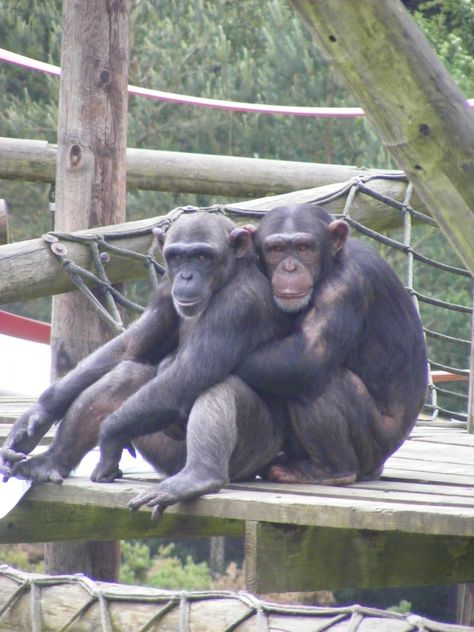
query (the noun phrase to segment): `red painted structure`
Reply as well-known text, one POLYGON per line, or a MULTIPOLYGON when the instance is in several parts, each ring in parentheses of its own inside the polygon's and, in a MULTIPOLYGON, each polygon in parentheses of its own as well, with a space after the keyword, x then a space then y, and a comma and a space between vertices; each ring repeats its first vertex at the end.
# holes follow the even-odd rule
POLYGON ((50 344, 50 336, 51 326, 47 323, 24 317, 0 310, 0 334, 6 335, 27 340, 46 344, 50 344))

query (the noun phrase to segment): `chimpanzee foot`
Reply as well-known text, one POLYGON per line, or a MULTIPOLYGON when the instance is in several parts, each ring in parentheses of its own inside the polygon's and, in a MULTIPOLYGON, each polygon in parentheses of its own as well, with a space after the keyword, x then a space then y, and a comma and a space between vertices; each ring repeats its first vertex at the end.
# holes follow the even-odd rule
POLYGON ((131 500, 128 504, 130 510, 135 511, 144 505, 153 508, 152 519, 157 520, 168 506, 172 505, 184 500, 189 500, 197 497, 203 494, 218 491, 225 485, 225 482, 217 479, 199 480, 193 477, 185 477, 180 473, 175 476, 168 478, 153 489, 149 491, 139 495, 131 500))
POLYGON ((47 453, 43 453, 26 459, 15 464, 12 473, 15 477, 40 482, 51 482, 59 485, 70 473, 70 469, 54 463, 55 457, 47 453))
POLYGON ((101 459, 97 465, 94 469, 90 477, 92 481, 100 483, 108 483, 112 482, 117 479, 122 478, 123 474, 122 472, 114 462, 108 463, 101 459))
POLYGON ((323 468, 319 468, 309 461, 301 461, 287 465, 275 465, 270 468, 267 475, 268 480, 274 482, 287 483, 331 485, 337 486, 348 485, 356 481, 357 477, 356 472, 331 472, 323 468))
POLYGON ((122 478, 123 474, 119 468, 119 463, 122 455, 123 443, 110 437, 105 440, 101 438, 100 443, 100 457, 99 461, 91 475, 91 480, 95 482, 104 483, 113 482, 115 479, 122 478))

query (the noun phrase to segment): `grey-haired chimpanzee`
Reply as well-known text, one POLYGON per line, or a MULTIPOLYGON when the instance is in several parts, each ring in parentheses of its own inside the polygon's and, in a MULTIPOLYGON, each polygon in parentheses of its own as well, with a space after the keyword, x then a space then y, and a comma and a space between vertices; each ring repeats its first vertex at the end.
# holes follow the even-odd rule
POLYGON ((360 240, 347 238, 348 226, 343 220, 333 220, 324 210, 309 204, 275 208, 263 218, 254 236, 254 242, 272 287, 274 299, 280 309, 296 318, 292 335, 273 341, 249 355, 235 372, 258 392, 288 398, 292 431, 287 450, 287 463, 276 464, 267 472, 270 480, 294 483, 346 484, 357 480, 378 477, 385 461, 401 444, 413 426, 424 401, 427 383, 427 362, 422 326, 409 294, 386 263, 360 240))
POLYGON ((165 503, 166 486, 160 488, 159 502, 151 495, 135 504, 133 509, 144 503, 162 505, 222 487, 229 479, 236 480, 252 476, 279 451, 284 439, 286 416, 284 407, 268 405, 237 377, 230 375, 240 361, 257 346, 288 331, 292 320, 274 305, 268 281, 258 267, 250 233, 221 215, 194 212, 179 218, 165 235, 160 231, 157 236, 167 264, 167 273, 148 309, 130 328, 80 362, 75 369, 47 389, 33 406, 16 421, 2 452, 3 474, 59 482, 72 470, 100 436, 101 458, 91 478, 97 481, 110 481, 120 475, 118 464, 123 447, 133 442, 148 461, 168 474, 177 473, 186 463, 177 480, 169 479, 168 503, 165 503), (52 423, 62 418, 52 446, 45 452, 27 459, 19 452, 29 452, 52 423), (187 451, 184 442, 155 432, 187 421, 187 451))

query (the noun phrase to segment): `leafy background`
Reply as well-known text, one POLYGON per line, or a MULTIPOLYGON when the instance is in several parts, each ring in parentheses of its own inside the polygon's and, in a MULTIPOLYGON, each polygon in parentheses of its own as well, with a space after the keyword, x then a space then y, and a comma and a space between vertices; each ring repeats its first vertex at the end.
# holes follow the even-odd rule
MULTIPOLYGON (((130 0, 130 52, 129 83, 184 94, 240 101, 295 105, 358 106, 334 69, 330 68, 284 0, 239 0, 169 0, 165 2, 130 0)), ((376 168, 394 168, 394 163, 365 119, 344 120, 308 119, 222 112, 186 106, 163 104, 136 97, 129 97, 128 146, 167 150, 353 165, 376 168)), ((0 68, 0 136, 56 141, 58 79, 3 64, 0 68)), ((474 98, 474 0, 408 0, 404 2, 466 96, 474 98)), ((209 568, 209 542, 167 544, 149 541, 124 545, 122 579, 172 588, 206 588, 218 581, 209 568)), ((0 39, 5 49, 58 65, 60 61, 61 0, 0 0, 0 39)), ((0 180, 0 197, 9 201, 11 238, 15 241, 35 237, 52 228, 48 202, 49 185, 0 180)), ((313 596, 313 600, 361 601, 386 606, 399 602, 434 617, 454 616, 452 588, 437 588, 436 593, 415 589, 313 596)), ((151 217, 182 204, 206 205, 215 201, 210 196, 141 191, 127 194, 128 219, 151 217)), ((421 292, 469 306, 472 288, 462 279, 454 279, 424 266, 415 275, 421 292)), ((470 319, 430 307, 421 308, 425 325, 455 336, 470 338, 470 319)), ((428 228, 416 228, 413 242, 427 256, 457 264, 458 260, 440 233, 428 228)), ((241 584, 242 551, 240 542, 226 542, 227 581, 221 572, 220 579, 233 588, 241 584)), ((5 306, 12 311, 44 320, 50 319, 50 300, 46 298, 5 306)), ((37 549, 0 547, 0 558, 25 566, 42 561, 37 549)), ((466 351, 438 343, 430 345, 430 353, 455 366, 467 367, 466 351)), ((383 248, 381 253, 402 273, 401 257, 383 248)))

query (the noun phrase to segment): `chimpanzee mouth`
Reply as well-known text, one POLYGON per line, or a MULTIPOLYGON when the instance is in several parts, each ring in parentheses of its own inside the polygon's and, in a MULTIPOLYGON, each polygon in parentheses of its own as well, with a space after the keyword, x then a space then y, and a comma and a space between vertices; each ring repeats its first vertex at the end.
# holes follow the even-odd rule
POLYGON ((186 308, 198 306, 201 303, 202 299, 191 300, 185 301, 187 300, 179 300, 175 299, 176 304, 180 307, 186 308))
POLYGON ((309 291, 306 291, 298 293, 288 293, 282 292, 284 293, 276 292, 274 290, 274 294, 275 298, 286 300, 301 299, 306 297, 309 293, 309 291))
POLYGON ((281 310, 288 313, 296 313, 306 308, 310 304, 312 293, 310 292, 303 292, 305 293, 291 294, 274 293, 274 301, 281 310))
POLYGON ((175 297, 174 302, 176 311, 184 318, 191 318, 201 313, 205 308, 207 304, 207 301, 202 299, 188 300, 177 300, 175 297))

